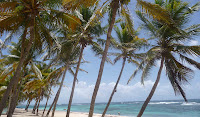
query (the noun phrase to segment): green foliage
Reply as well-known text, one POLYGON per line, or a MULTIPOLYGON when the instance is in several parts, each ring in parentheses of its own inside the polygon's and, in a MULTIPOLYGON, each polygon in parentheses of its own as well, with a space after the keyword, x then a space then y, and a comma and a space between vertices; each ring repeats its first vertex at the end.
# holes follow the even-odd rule
POLYGON ((164 58, 164 64, 166 69, 166 73, 175 92, 175 94, 180 93, 186 101, 187 101, 185 93, 183 89, 182 90, 182 86, 186 83, 192 78, 193 70, 191 69, 182 62, 179 58, 198 68, 199 70, 199 63, 192 59, 187 56, 200 56, 200 46, 187 46, 186 43, 187 42, 192 39, 194 35, 199 35, 199 23, 198 25, 194 25, 188 28, 184 29, 184 28, 187 24, 189 20, 188 7, 188 3, 183 2, 178 0, 179 1, 175 1, 173 0, 164 2, 163 0, 155 0, 156 4, 160 6, 158 7, 167 10, 174 23, 176 27, 177 28, 172 29, 168 24, 168 21, 164 23, 160 20, 156 20, 152 18, 144 16, 146 15, 139 11, 136 12, 139 17, 143 22, 144 28, 151 32, 152 37, 155 39, 156 43, 155 45, 152 45, 152 49, 151 47, 148 52, 146 52, 142 62, 141 62, 139 66, 131 77, 128 82, 136 75, 139 70, 143 71, 142 72, 141 82, 144 83, 145 78, 149 76, 150 71, 157 61, 161 59, 161 57, 164 58), (194 33, 191 33, 190 29, 195 31, 191 31, 194 33), (175 29, 179 29, 178 33, 177 30, 175 29))

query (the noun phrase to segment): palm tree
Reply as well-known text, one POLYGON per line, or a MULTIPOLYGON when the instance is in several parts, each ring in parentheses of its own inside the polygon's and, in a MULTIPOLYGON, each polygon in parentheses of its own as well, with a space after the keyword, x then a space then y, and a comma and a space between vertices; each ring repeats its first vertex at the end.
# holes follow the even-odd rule
MULTIPOLYGON (((131 1, 129 0, 112 0, 110 4, 110 8, 112 13, 110 22, 109 23, 109 27, 107 33, 107 37, 105 46, 102 58, 98 75, 94 90, 92 97, 90 106, 89 117, 92 117, 93 115, 94 107, 96 98, 101 81, 101 79, 103 72, 104 66, 107 56, 108 49, 110 44, 111 37, 111 33, 114 25, 117 11, 119 8, 119 6, 123 7, 124 4, 127 4, 131 1)), ((172 25, 173 24, 171 19, 168 17, 168 13, 162 9, 157 5, 157 6, 151 4, 147 2, 145 2, 141 0, 137 0, 138 4, 142 5, 143 8, 148 11, 149 14, 153 15, 154 18, 158 19, 162 19, 167 22, 168 25, 172 25)), ((75 9, 81 5, 82 4, 85 6, 89 6, 93 5, 98 1, 96 0, 64 0, 64 3, 65 7, 71 9, 69 8, 75 9)), ((103 4, 106 4, 107 0, 106 2, 103 4)))
MULTIPOLYGON (((20 82, 17 89, 19 90, 16 92, 12 92, 9 98, 9 102, 8 113, 6 114, 10 115, 14 112, 14 108, 15 108, 17 103, 14 103, 20 101, 20 99, 18 99, 20 93, 21 96, 22 85, 26 83, 30 79, 33 77, 37 77, 41 78, 42 74, 34 63, 35 62, 37 62, 36 59, 38 53, 35 53, 32 48, 29 53, 27 57, 24 62, 22 74, 20 80, 20 82), (34 76, 27 72, 31 71, 35 73, 35 76, 34 76), (29 68, 30 65, 30 70, 29 68)), ((7 67, 0 76, 1 81, 4 81, 10 75, 14 74, 16 68, 18 63, 19 63, 20 56, 21 52, 20 50, 21 46, 20 47, 21 43, 12 43, 12 46, 6 46, 10 48, 9 49, 8 51, 9 55, 3 55, 3 57, 5 58, 1 59, 5 66, 7 66, 7 67)), ((43 65, 45 65, 44 63, 43 65)), ((12 79, 12 76, 11 77, 12 79)))
MULTIPOLYGON (((53 102, 50 107, 48 112, 47 112, 46 116, 48 116, 53 106, 54 106, 52 113, 52 117, 54 116, 55 111, 57 102, 63 85, 66 73, 68 70, 74 74, 74 73, 71 67, 72 66, 73 66, 75 62, 76 64, 76 60, 79 55, 79 53, 80 47, 78 46, 74 46, 74 41, 66 40, 63 41, 63 39, 62 37, 60 41, 59 39, 57 43, 59 45, 55 45, 55 47, 56 49, 53 48, 51 53, 50 54, 54 53, 53 54, 57 53, 54 57, 50 63, 50 64, 54 64, 57 63, 55 64, 62 67, 59 68, 61 68, 63 72, 61 73, 63 74, 59 88, 53 101, 53 102), (55 53, 53 52, 56 51, 55 53)), ((67 38, 64 38, 64 40, 65 39, 67 38)))
POLYGON ((174 23, 177 27, 176 29, 170 27, 162 20, 147 19, 144 14, 137 10, 137 14, 142 21, 144 22, 144 26, 149 30, 154 38, 155 38, 156 42, 148 51, 144 59, 141 63, 128 82, 135 76, 138 70, 142 70, 142 74, 141 81, 143 83, 145 78, 149 75, 149 70, 155 65, 155 61, 161 60, 161 62, 156 81, 155 82, 150 93, 144 103, 137 117, 141 117, 153 95, 159 82, 161 74, 163 67, 167 68, 166 69, 166 73, 175 92, 175 94, 181 94, 185 101, 188 102, 184 91, 181 86, 186 82, 188 82, 188 79, 192 77, 193 70, 191 69, 178 59, 178 57, 192 65, 200 69, 199 63, 192 59, 188 55, 200 56, 200 46, 189 46, 184 43, 191 39, 192 39, 193 35, 199 34, 199 25, 193 25, 190 27, 185 29, 183 28, 188 22, 189 16, 193 10, 200 6, 195 5, 188 10, 188 3, 182 2, 178 0, 174 1, 174 0, 164 2, 163 0, 156 0, 155 3, 165 9, 170 13, 170 17, 173 19, 174 23))
MULTIPOLYGON (((96 20, 100 18, 95 18, 92 16, 96 15, 95 9, 91 9, 83 7, 83 8, 80 9, 80 13, 82 16, 83 17, 79 19, 82 19, 82 27, 84 27, 84 32, 81 31, 78 37, 75 41, 80 44, 81 48, 80 53, 78 60, 78 62, 74 76, 74 78, 71 93, 68 105, 67 113, 66 117, 69 117, 70 113, 71 106, 73 98, 75 87, 77 79, 78 73, 80 66, 83 54, 84 48, 88 45, 92 46, 93 52, 94 50, 97 54, 97 55, 101 53, 103 51, 100 47, 94 40, 95 37, 99 37, 103 32, 103 28, 101 26, 100 22, 99 22, 96 20), (91 25, 88 25, 88 23, 91 23, 91 25), (94 22, 91 22, 92 21, 94 22)), ((77 36, 77 33, 76 34, 77 36)))
POLYGON ((61 1, 49 0, 42 1, 38 0, 34 0, 30 1, 29 0, 25 0, 21 1, 0 2, 1 12, 0 21, 0 30, 1 34, 4 32, 10 32, 10 36, 5 40, 13 38, 13 34, 19 34, 23 29, 22 36, 22 45, 21 50, 20 61, 17 68, 15 73, 9 84, 5 93, 0 103, 0 116, 5 106, 11 90, 19 80, 19 73, 20 75, 22 65, 26 58, 33 44, 35 49, 39 49, 42 50, 45 44, 48 46, 52 45, 53 41, 49 30, 47 25, 51 23, 48 22, 50 18, 52 22, 57 23, 55 19, 59 19, 58 18, 54 16, 59 16, 63 21, 68 22, 68 26, 72 28, 76 26, 80 21, 76 18, 69 14, 52 9, 57 9, 57 7, 54 7, 54 4, 61 4, 61 1), (69 22, 70 22, 70 26, 69 26, 69 22))
POLYGON ((116 56, 115 60, 114 58, 114 64, 122 58, 123 59, 122 66, 121 70, 116 83, 111 94, 111 95, 102 115, 102 117, 104 117, 111 102, 115 92, 117 91, 117 87, 122 75, 124 67, 125 67, 126 60, 128 59, 128 61, 133 63, 137 65, 139 64, 138 59, 142 58, 137 54, 134 52, 139 49, 145 42, 145 40, 143 39, 139 39, 137 36, 138 33, 135 30, 134 35, 134 36, 131 35, 128 30, 126 25, 130 25, 126 23, 121 22, 123 23, 119 24, 121 25, 121 30, 117 27, 115 27, 115 31, 117 35, 117 40, 116 42, 113 38, 111 41, 111 44, 117 49, 121 51, 121 53, 111 53, 111 54, 116 56))
MULTIPOLYGON (((58 73, 62 72, 59 70, 61 69, 55 70, 48 68, 47 70, 47 66, 46 64, 41 62, 36 65, 32 65, 34 71, 32 72, 35 74, 27 76, 28 78, 29 76, 32 77, 36 78, 32 80, 27 83, 26 84, 24 89, 24 93, 25 92, 29 94, 33 93, 37 95, 36 100, 36 102, 39 102, 35 104, 35 109, 32 111, 34 114, 36 109, 36 115, 38 115, 38 110, 40 103, 40 102, 46 94, 47 93, 49 92, 49 86, 50 88, 55 79, 57 79, 56 75, 60 76, 59 75, 58 73)), ((33 62, 32 64, 34 64, 33 62)))
MULTIPOLYGON (((12 35, 13 34, 20 31, 22 28, 24 31, 22 35, 22 43, 20 59, 18 66, 15 73, 8 86, 0 103, 0 116, 3 110, 3 109, 6 105, 7 100, 10 92, 13 87, 14 86, 18 83, 21 70, 21 68, 32 46, 33 42, 35 42, 37 37, 45 37, 42 39, 47 39, 48 41, 46 42, 51 43, 52 43, 50 36, 49 36, 46 29, 44 29, 44 25, 39 21, 43 21, 40 18, 41 13, 41 9, 44 5, 46 2, 42 3, 36 0, 31 1, 25 0, 26 1, 21 1, 15 2, 17 1, 6 2, 2 2, 0 3, 1 9, 2 14, 5 14, 1 15, 0 26, 0 32, 2 33, 5 31, 10 31, 12 35), (30 39, 26 39, 28 35, 30 35, 30 39), (37 29, 43 29, 41 30, 35 30, 37 29), (46 34, 48 35, 40 35, 42 34, 46 34), (41 32, 45 32, 46 33, 41 33, 41 32), (34 34, 38 34, 37 36, 34 34)), ((38 41, 42 43, 42 40, 38 41)), ((11 116, 13 115, 9 115, 7 116, 11 116)), ((14 89, 16 89, 15 86, 14 89)))
MULTIPOLYGON (((21 52, 20 50, 19 52, 20 48, 20 44, 12 43, 12 46, 6 46, 10 49, 8 51, 9 55, 3 55, 1 60, 2 64, 7 67, 0 75, 1 82, 5 82, 4 81, 9 79, 9 82, 11 78, 12 78, 16 68, 17 68, 17 64, 18 65, 21 52)), ((20 80, 20 84, 21 85, 17 86, 18 91, 16 93, 13 88, 12 91, 10 93, 8 109, 8 113, 7 113, 8 115, 11 111, 14 106, 15 108, 15 105, 13 105, 13 100, 17 100, 20 93, 21 87, 21 86, 23 82, 24 81, 20 80)), ((19 78, 22 79, 26 73, 26 67, 29 61, 30 61, 30 57, 29 55, 24 63, 22 76, 19 78)), ((30 52, 30 55, 33 55, 32 54, 32 52, 30 52)), ((31 56, 32 57, 33 60, 34 58, 34 56, 31 56)), ((16 85, 18 85, 17 83, 16 85)))
POLYGON ((58 83, 57 84, 58 80, 58 77, 59 79, 63 71, 62 68, 59 68, 55 70, 48 75, 48 77, 56 77, 50 82, 49 86, 48 90, 49 88, 49 91, 47 95, 47 99, 44 110, 43 111, 42 117, 44 115, 48 102, 49 99, 51 94, 52 86, 56 86, 58 83))
POLYGON ((119 7, 119 0, 112 0, 111 5, 110 3, 110 7, 112 10, 112 14, 111 19, 108 30, 107 35, 107 37, 104 51, 103 53, 101 62, 98 75, 94 90, 91 101, 90 105, 89 116, 87 117, 92 117, 93 115, 94 107, 97 94, 101 81, 101 79, 103 72, 104 66, 106 59, 108 50, 110 43, 111 38, 111 34, 115 21, 117 11, 119 7))

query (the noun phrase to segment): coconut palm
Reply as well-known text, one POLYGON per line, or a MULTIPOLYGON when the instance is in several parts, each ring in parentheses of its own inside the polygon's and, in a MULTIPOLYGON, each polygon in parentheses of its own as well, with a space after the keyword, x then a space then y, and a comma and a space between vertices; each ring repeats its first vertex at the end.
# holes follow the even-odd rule
POLYGON ((77 79, 78 73, 82 58, 84 49, 87 45, 92 46, 92 50, 98 55, 99 54, 103 51, 100 46, 100 45, 96 44, 98 43, 94 41, 94 38, 99 37, 103 32, 103 28, 101 26, 100 22, 97 20, 102 17, 95 17, 95 20, 93 16, 97 15, 96 14, 95 9, 91 9, 83 7, 81 7, 79 15, 80 13, 82 17, 80 18, 82 22, 81 28, 82 27, 84 27, 83 32, 81 31, 80 33, 76 33, 77 37, 76 42, 77 43, 81 46, 80 55, 78 61, 77 68, 76 66, 76 71, 74 75, 74 78, 71 93, 68 105, 67 114, 66 116, 69 117, 70 113, 71 106, 73 98, 75 87, 77 79), (90 22, 90 26, 89 24, 90 22))
POLYGON ((48 77, 56 77, 50 82, 49 86, 48 90, 49 88, 49 91, 47 95, 47 99, 44 110, 43 111, 42 117, 44 115, 48 102, 49 99, 51 94, 52 86, 56 86, 58 83, 59 85, 58 80, 60 77, 63 71, 62 68, 59 68, 50 73, 48 77))
MULTIPOLYGON (((0 31, 2 33, 6 31, 10 31, 11 35, 15 33, 19 33, 22 28, 24 30, 22 36, 22 43, 20 61, 17 68, 15 73, 9 84, 5 93, 0 103, 0 116, 2 112, 5 106, 10 92, 13 87, 14 86, 18 83, 21 70, 21 68, 32 46, 32 43, 36 41, 35 39, 38 37, 43 37, 44 41, 49 40, 46 42, 51 43, 52 41, 46 30, 40 21, 42 21, 39 16, 41 15, 41 7, 43 7, 45 2, 42 3, 36 0, 32 1, 24 0, 26 1, 21 1, 15 2, 17 1, 6 2, 2 2, 0 3, 1 9, 0 31), (38 36, 34 35, 36 34, 40 34, 38 36), (31 37, 27 39, 28 35, 31 37), (42 29, 42 31, 40 30, 35 30, 38 29, 42 29), (42 34, 46 34, 48 35, 40 35, 42 34), (41 32, 45 32, 46 33, 41 33, 41 32)), ((38 41, 42 43, 42 40, 38 41)), ((7 115, 10 116, 12 115, 7 115)))
MULTIPOLYGON (((77 44, 77 46, 74 46, 74 43, 75 41, 68 40, 66 38, 65 36, 66 41, 65 39, 63 42, 63 38, 60 38, 62 40, 58 40, 59 43, 56 43, 59 45, 55 45, 55 47, 56 49, 51 50, 54 51, 56 51, 57 54, 55 55, 54 56, 51 63, 49 64, 54 64, 59 66, 63 69, 61 82, 58 90, 52 104, 51 105, 48 112, 47 112, 46 116, 48 116, 53 106, 52 117, 53 117, 55 112, 57 102, 63 85, 66 73, 68 71, 72 73, 74 76, 74 73, 72 69, 72 65, 73 66, 77 64, 76 60, 79 55, 80 51, 79 52, 80 48, 77 44)), ((51 54, 55 54, 56 53, 52 52, 51 54)))
POLYGON ((200 69, 199 63, 189 57, 192 56, 200 56, 200 46, 191 46, 184 44, 193 38, 193 35, 199 34, 200 25, 193 25, 190 27, 185 29, 184 27, 189 21, 189 17, 194 9, 196 9, 200 6, 197 4, 189 9, 188 3, 183 2, 178 0, 174 1, 174 0, 164 2, 163 0, 156 0, 155 3, 165 9, 170 13, 170 17, 173 19, 174 23, 179 31, 176 30, 165 24, 165 22, 145 17, 144 13, 137 11, 137 14, 142 21, 144 22, 144 26, 150 31, 156 42, 146 53, 144 60, 141 63, 130 79, 129 81, 135 76, 138 70, 142 70, 142 74, 141 81, 143 83, 146 77, 149 76, 149 72, 154 65, 156 61, 160 60, 160 65, 156 80, 154 84, 150 93, 144 103, 137 117, 141 117, 153 95, 159 82, 161 74, 163 67, 167 68, 166 69, 166 73, 175 92, 175 94, 181 94, 185 101, 187 100, 185 93, 182 87, 192 76, 193 70, 186 66, 183 61, 187 62, 192 65, 200 69))
POLYGON ((49 29, 47 28, 49 23, 49 19, 51 19, 51 22, 57 23, 55 19, 58 17, 54 17, 59 15, 62 20, 66 22, 70 22, 70 27, 76 27, 74 26, 80 22, 76 19, 74 17, 63 12, 59 12, 58 10, 52 10, 55 9, 54 4, 58 4, 62 1, 48 0, 43 1, 39 0, 35 0, 29 1, 30 0, 25 0, 21 1, 18 1, 0 2, 1 11, 0 20, 0 30, 1 34, 4 32, 10 32, 10 36, 5 40, 10 39, 12 39, 14 34, 22 34, 22 43, 20 61, 16 70, 15 74, 11 80, 3 97, 1 100, 0 105, 0 113, 1 115, 3 109, 5 106, 11 90, 14 85, 17 84, 23 63, 25 61, 27 53, 29 52, 32 46, 32 45, 36 45, 32 47, 36 48, 34 49, 39 49, 41 50, 44 46, 44 44, 48 46, 52 45, 53 41, 49 29))
POLYGON ((39 102, 35 104, 35 109, 32 111, 34 114, 36 109, 36 115, 38 115, 38 110, 40 103, 40 102, 43 98, 49 91, 49 87, 53 86, 52 85, 52 82, 57 79, 57 75, 58 77, 60 72, 61 74, 61 70, 59 69, 54 70, 50 68, 47 69, 47 65, 44 63, 39 63, 35 65, 32 65, 33 69, 34 70, 32 76, 30 73, 27 77, 26 75, 26 78, 30 77, 34 78, 34 79, 26 83, 24 88, 24 92, 28 93, 29 94, 35 95, 35 94, 37 95, 36 98, 36 102, 39 102), (38 70, 35 70, 36 69, 38 70), (33 93, 34 91, 34 94, 33 93))
MULTIPOLYGON (((9 55, 3 55, 3 59, 1 59, 2 63, 6 66, 7 66, 7 70, 6 68, 0 75, 1 82, 4 82, 6 79, 11 78, 12 78, 15 71, 15 69, 16 69, 20 59, 20 53, 21 55, 20 47, 21 49, 20 43, 16 44, 17 43, 12 43, 12 46, 6 46, 10 49, 8 51, 9 55)), ((22 75, 20 79, 20 84, 17 89, 19 90, 16 92, 12 92, 10 93, 9 102, 8 112, 7 114, 13 113, 14 109, 16 106, 15 100, 19 101, 18 98, 19 95, 21 91, 21 85, 27 82, 28 81, 27 72, 27 66, 30 65, 32 70, 33 71, 36 73, 37 73, 38 76, 40 76, 40 74, 38 75, 38 68, 34 65, 35 59, 36 58, 35 54, 32 49, 29 53, 29 54, 24 62, 23 68, 22 75)))
MULTIPOLYGON (((107 56, 108 49, 110 44, 111 37, 111 33, 114 25, 117 11, 121 5, 122 8, 124 4, 125 5, 126 5, 131 1, 129 0, 112 0, 109 4, 110 4, 110 8, 112 13, 110 22, 109 23, 109 27, 107 33, 107 37, 105 46, 102 58, 98 75, 94 90, 92 97, 90 106, 89 117, 92 117, 93 115, 94 107, 96 98, 101 81, 101 79, 103 72, 104 66, 107 56)), ((162 9, 157 5, 156 6, 151 4, 147 2, 145 2, 141 0, 137 0, 138 4, 142 5, 142 7, 146 9, 150 15, 151 14, 154 18, 159 19, 161 19, 167 22, 168 25, 172 25, 174 28, 172 21, 167 12, 162 9)), ((64 0, 64 4, 66 8, 70 8, 75 9, 81 5, 82 4, 86 6, 95 5, 93 4, 98 3, 98 0, 64 0)), ((107 0, 104 4, 106 4, 107 0)))
POLYGON ((143 39, 138 38, 137 34, 138 34, 135 30, 134 35, 134 36, 129 33, 129 32, 126 25, 130 25, 128 24, 123 22, 119 25, 121 25, 121 31, 119 27, 115 27, 115 31, 117 35, 117 37, 116 42, 113 38, 111 41, 111 44, 117 49, 121 51, 121 53, 111 53, 111 55, 115 55, 117 57, 114 60, 114 64, 122 58, 123 59, 122 66, 121 70, 116 83, 111 94, 111 95, 102 115, 102 117, 104 117, 111 102, 115 92, 117 92, 117 87, 122 75, 125 64, 128 58, 128 61, 134 63, 136 65, 140 64, 139 63, 138 60, 142 58, 141 57, 140 55, 135 53, 135 51, 141 48, 141 46, 145 44, 147 42, 143 39))

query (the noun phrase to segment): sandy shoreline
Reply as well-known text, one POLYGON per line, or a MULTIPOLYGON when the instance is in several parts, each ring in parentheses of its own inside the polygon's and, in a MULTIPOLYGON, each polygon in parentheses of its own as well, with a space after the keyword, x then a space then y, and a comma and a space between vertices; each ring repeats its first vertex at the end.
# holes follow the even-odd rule
MULTIPOLYGON (((16 108, 14 113, 13 117, 41 117, 42 113, 41 109, 39 112, 39 116, 35 116, 37 115, 31 113, 32 110, 29 110, 27 113, 24 109, 16 108)), ((71 112, 70 117, 88 117, 88 113, 80 112, 71 112)), ((55 115, 54 117, 66 117, 66 111, 57 111, 56 110, 55 115)), ((126 116, 112 115, 107 115, 104 117, 124 117, 126 116)), ((101 114, 94 114, 93 117, 101 117, 101 114)), ((6 115, 2 115, 1 117, 6 117, 6 115)), ((50 115, 51 117, 51 112, 50 115)))

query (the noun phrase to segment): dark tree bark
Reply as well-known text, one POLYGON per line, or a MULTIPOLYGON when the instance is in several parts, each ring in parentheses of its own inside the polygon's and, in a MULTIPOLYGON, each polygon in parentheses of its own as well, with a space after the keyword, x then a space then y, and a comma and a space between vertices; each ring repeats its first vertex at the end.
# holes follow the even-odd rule
POLYGON ((6 106, 6 103, 8 99, 10 91, 12 90, 13 86, 14 86, 18 83, 20 76, 21 69, 26 58, 26 57, 28 54, 32 46, 32 43, 34 39, 34 25, 30 27, 31 36, 28 44, 25 49, 26 30, 28 29, 25 29, 25 34, 23 36, 22 41, 21 54, 19 63, 16 69, 15 73, 13 77, 10 81, 9 85, 8 85, 6 90, 1 100, 0 105, 0 117, 1 115, 3 110, 6 106))
MULTIPOLYGON (((61 90, 62 87, 59 87, 59 89, 57 92, 55 97, 46 115, 46 117, 48 117, 51 110, 55 103, 58 103, 56 101, 58 98, 60 94, 59 90, 61 90)), ((62 80, 64 83, 64 79, 68 68, 68 64, 63 74, 63 75, 61 83, 62 85, 62 80)))
POLYGON ((38 104, 36 108, 36 116, 38 116, 38 112, 40 104, 40 102, 42 98, 43 93, 42 93, 39 98, 39 100, 38 104))
POLYGON ((8 117, 12 117, 12 116, 17 105, 17 103, 20 91, 21 86, 23 81, 22 80, 21 78, 19 86, 18 85, 17 90, 14 91, 13 96, 11 99, 11 104, 9 110, 7 114, 8 117), (16 102, 16 100, 17 100, 17 101, 16 102))
POLYGON ((73 98, 75 87, 77 79, 78 72, 79 70, 82 57, 84 48, 84 46, 83 44, 81 50, 80 54, 79 59, 76 70, 74 77, 72 88, 70 97, 69 101, 68 106, 66 117, 69 117, 70 113, 71 106, 73 98))
POLYGON ((37 97, 36 102, 33 108, 32 113, 35 114, 35 112, 39 99, 39 97, 37 97))
POLYGON ((124 57, 123 60, 122 67, 118 78, 113 90, 110 97, 105 109, 102 115, 102 117, 104 117, 111 102, 115 92, 116 92, 118 84, 121 78, 121 74, 122 75, 125 64, 126 60, 126 57, 124 57))
POLYGON ((28 112, 28 110, 31 100, 29 99, 26 106, 25 110, 28 112))
POLYGON ((51 110, 54 105, 55 101, 55 97, 46 115, 46 117, 48 117, 51 110))
POLYGON ((112 0, 111 4, 112 14, 111 20, 108 30, 106 43, 102 58, 99 71, 95 87, 93 93, 91 102, 90 106, 89 115, 88 117, 92 117, 93 115, 95 102, 98 91, 100 85, 103 72, 104 66, 106 59, 108 50, 110 43, 111 38, 111 34, 115 21, 117 11, 119 7, 119 0, 112 0))
POLYGON ((63 74, 63 78, 62 78, 60 86, 58 91, 55 97, 54 107, 52 112, 52 116, 50 117, 54 117, 54 114, 55 112, 58 99, 63 85, 65 77, 68 67, 68 64, 65 70, 65 73, 63 74))
POLYGON ((51 90, 50 88, 49 92, 45 106, 43 111, 42 116, 43 117, 48 103, 49 97, 50 99, 51 90))
POLYGON ((143 113, 145 110, 153 95, 156 89, 160 79, 161 74, 163 67, 164 62, 164 58, 162 56, 161 63, 157 76, 157 78, 154 84, 150 93, 142 106, 142 107, 138 115, 137 116, 137 117, 141 117, 143 114, 143 113))
POLYGON ((10 107, 12 99, 13 96, 11 95, 13 95, 12 91, 12 89, 10 93, 9 100, 7 109, 7 113, 5 114, 8 114, 10 107))

